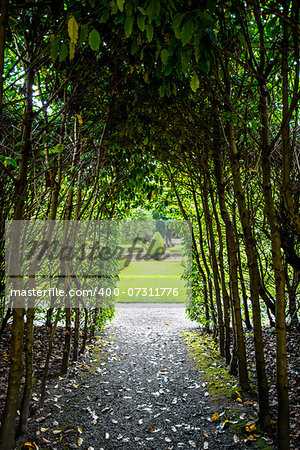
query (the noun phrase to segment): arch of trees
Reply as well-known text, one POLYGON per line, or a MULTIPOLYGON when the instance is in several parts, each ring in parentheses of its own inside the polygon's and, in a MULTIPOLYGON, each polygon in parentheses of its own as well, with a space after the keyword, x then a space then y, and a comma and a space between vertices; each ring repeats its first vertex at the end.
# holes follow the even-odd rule
MULTIPOLYGON (((193 222, 193 262, 186 275, 190 290, 187 308, 189 315, 214 330, 220 351, 243 389, 249 389, 244 325, 253 327, 260 425, 266 430, 270 425, 269 397, 262 329, 265 315, 276 328, 276 357, 278 408, 277 428, 279 449, 289 447, 289 411, 286 344, 286 325, 298 329, 299 241, 300 226, 299 203, 299 136, 298 113, 299 87, 299 4, 295 1, 225 1, 220 3, 210 0, 181 2, 174 0, 50 1, 2 0, 0 23, 1 231, 4 235, 5 219, 123 219, 137 206, 150 204, 171 217, 180 217, 193 222)), ((11 321, 11 350, 8 389, 1 427, 0 446, 4 449, 13 447, 16 412, 21 394, 19 432, 26 431, 32 386, 34 310, 10 309, 5 302, 4 238, 1 242, 1 330, 11 321), (24 331, 26 344, 25 381, 22 387, 24 331)), ((66 331, 61 373, 66 373, 69 358, 77 359, 80 326, 84 334, 83 352, 88 329, 104 323, 113 311, 58 310, 47 311, 47 325, 51 327, 48 356, 43 379, 40 406, 44 399, 48 365, 56 326, 62 316, 65 321, 66 331), (71 355, 71 332, 75 345, 71 355)))

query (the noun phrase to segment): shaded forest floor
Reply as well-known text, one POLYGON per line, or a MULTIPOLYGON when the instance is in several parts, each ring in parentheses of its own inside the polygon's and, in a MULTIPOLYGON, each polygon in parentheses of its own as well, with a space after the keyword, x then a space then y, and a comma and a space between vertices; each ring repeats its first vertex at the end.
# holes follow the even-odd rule
MULTIPOLYGON (((18 440, 18 449, 27 441, 42 449, 69 448, 96 449, 136 449, 140 448, 153 449, 205 448, 212 449, 275 448, 273 435, 263 435, 254 425, 257 415, 257 406, 255 394, 245 394, 239 390, 236 379, 227 374, 223 360, 218 357, 217 350, 211 338, 198 332, 197 325, 187 320, 184 315, 184 305, 121 304, 117 306, 119 311, 113 325, 109 325, 89 346, 77 363, 71 365, 67 377, 58 377, 64 336, 64 329, 58 329, 55 339, 55 351, 52 358, 45 407, 37 411, 39 387, 47 346, 47 328, 38 326, 35 331, 35 381, 30 421, 27 434, 18 440)), ((299 335, 289 332, 288 339, 291 415, 292 448, 297 449, 300 435, 299 335)), ((270 389, 272 413, 276 414, 275 363, 275 335, 272 329, 266 328, 264 332, 270 389)), ((0 410, 2 410, 7 386, 9 347, 9 330, 0 338, 0 410)), ((251 334, 247 334, 247 343, 250 375, 256 377, 251 334)))

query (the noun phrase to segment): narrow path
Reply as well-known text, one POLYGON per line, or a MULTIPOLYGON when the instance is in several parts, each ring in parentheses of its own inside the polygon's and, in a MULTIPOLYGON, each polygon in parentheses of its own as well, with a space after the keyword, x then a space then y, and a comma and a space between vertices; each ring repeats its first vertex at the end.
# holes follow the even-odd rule
POLYGON ((39 442, 44 438, 44 448, 76 448, 100 450, 121 449, 128 450, 141 449, 229 449, 244 448, 243 443, 235 444, 230 430, 220 431, 210 419, 215 410, 205 389, 205 383, 201 383, 199 372, 195 370, 180 335, 181 331, 189 331, 198 325, 186 319, 183 304, 117 304, 118 312, 113 326, 107 327, 102 338, 102 350, 94 349, 89 360, 77 365, 77 369, 71 369, 69 377, 49 389, 50 397, 44 411, 42 430, 37 437, 39 442))

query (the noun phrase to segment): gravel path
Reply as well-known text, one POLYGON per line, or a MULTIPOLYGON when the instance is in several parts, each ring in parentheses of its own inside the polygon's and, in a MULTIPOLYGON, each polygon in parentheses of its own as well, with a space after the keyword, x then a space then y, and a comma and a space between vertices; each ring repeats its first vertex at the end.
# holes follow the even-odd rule
POLYGON ((34 419, 33 434, 40 427, 34 441, 42 448, 76 448, 100 450, 121 449, 127 450, 142 449, 242 449, 245 445, 235 443, 230 429, 222 432, 210 418, 216 410, 210 402, 199 373, 194 368, 179 332, 193 330, 197 325, 186 318, 183 304, 117 304, 118 312, 113 325, 106 328, 101 339, 101 346, 92 350, 88 359, 71 369, 69 377, 49 387, 48 400, 40 417, 34 419))

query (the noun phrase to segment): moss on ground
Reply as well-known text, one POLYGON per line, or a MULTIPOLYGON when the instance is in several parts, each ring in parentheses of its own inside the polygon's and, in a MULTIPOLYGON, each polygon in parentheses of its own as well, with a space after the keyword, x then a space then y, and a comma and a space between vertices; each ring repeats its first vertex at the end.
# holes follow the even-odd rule
POLYGON ((224 409, 220 417, 216 422, 221 427, 225 428, 230 427, 232 433, 236 435, 242 440, 254 448, 265 450, 269 450, 274 448, 269 437, 262 433, 256 423, 257 419, 253 406, 256 401, 252 398, 255 394, 254 389, 249 393, 243 392, 239 387, 237 378, 229 373, 227 369, 225 360, 220 356, 217 345, 211 335, 199 332, 186 332, 181 334, 197 369, 201 373, 202 385, 208 393, 211 401, 216 404, 218 410, 224 409))

